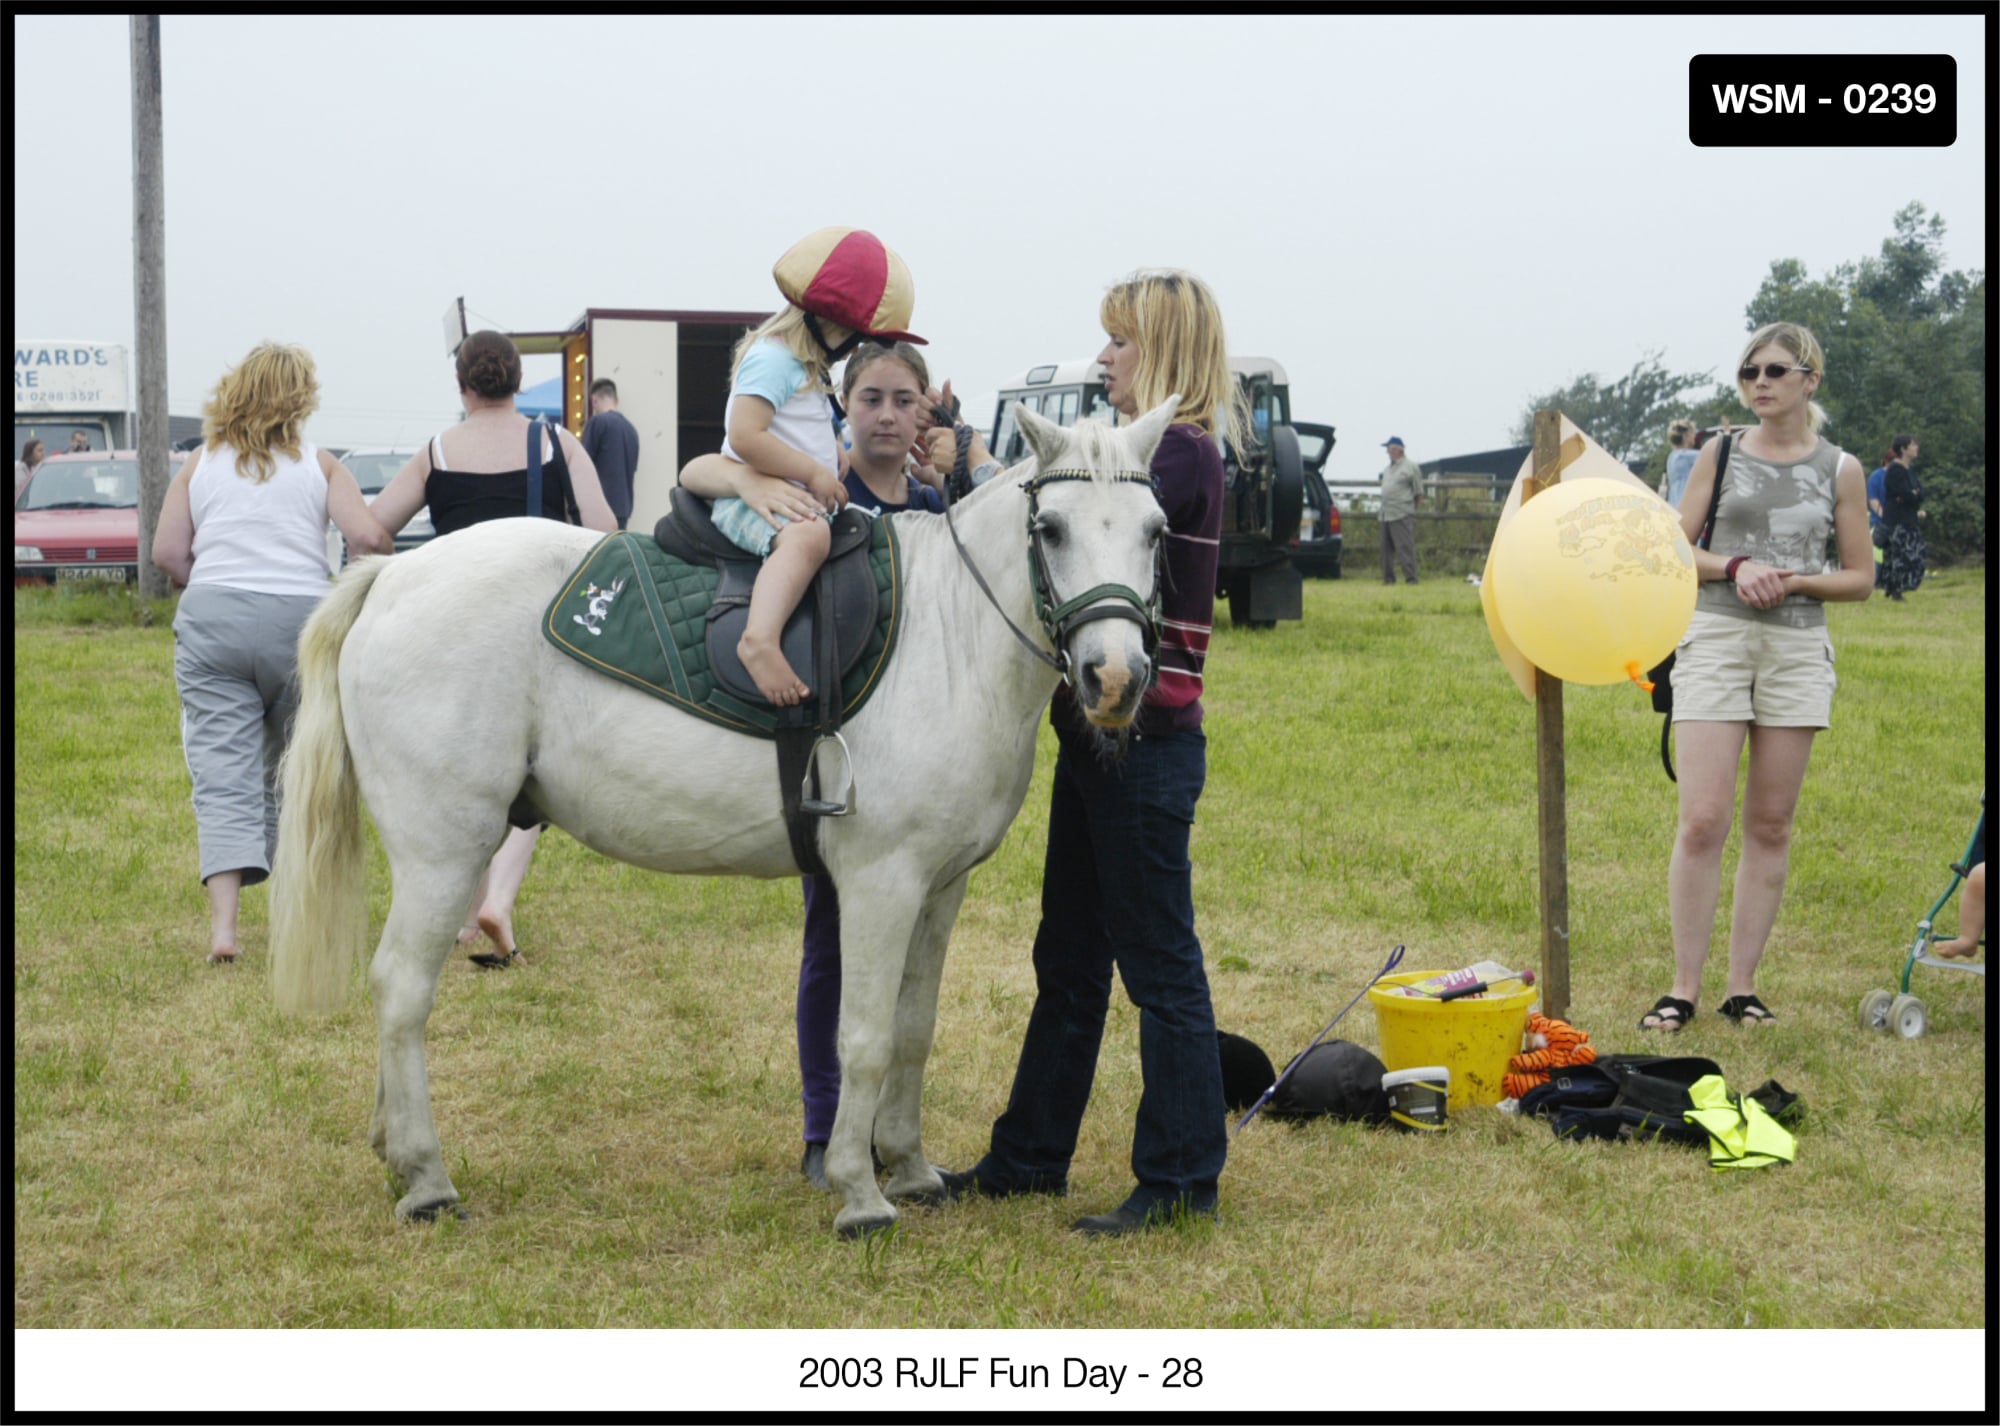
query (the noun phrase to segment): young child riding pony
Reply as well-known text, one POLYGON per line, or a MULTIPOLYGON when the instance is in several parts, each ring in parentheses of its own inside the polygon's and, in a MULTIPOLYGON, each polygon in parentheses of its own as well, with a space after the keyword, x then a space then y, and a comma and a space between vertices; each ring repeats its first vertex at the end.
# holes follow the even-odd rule
MULTIPOLYGON (((912 315, 914 286, 906 264, 874 235, 863 230, 832 227, 811 234, 782 255, 772 273, 788 305, 743 338, 735 353, 722 453, 761 473, 790 481, 811 493, 830 515, 846 501, 828 379, 830 367, 865 337, 922 344, 923 339, 903 330, 912 315)), ((733 544, 765 559, 753 588, 739 655, 759 690, 776 706, 794 706, 811 694, 779 647, 784 625, 827 556, 831 541, 826 518, 794 522, 775 514, 776 528, 738 497, 717 499, 712 522, 733 544)))

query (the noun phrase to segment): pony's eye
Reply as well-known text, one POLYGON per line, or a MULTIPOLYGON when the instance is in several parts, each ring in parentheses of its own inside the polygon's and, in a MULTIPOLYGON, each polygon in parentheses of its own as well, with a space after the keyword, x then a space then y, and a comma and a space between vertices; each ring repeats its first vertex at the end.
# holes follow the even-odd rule
POLYGON ((1053 546, 1061 543, 1063 535, 1062 522, 1046 514, 1038 517, 1035 527, 1037 534, 1045 544, 1053 546))

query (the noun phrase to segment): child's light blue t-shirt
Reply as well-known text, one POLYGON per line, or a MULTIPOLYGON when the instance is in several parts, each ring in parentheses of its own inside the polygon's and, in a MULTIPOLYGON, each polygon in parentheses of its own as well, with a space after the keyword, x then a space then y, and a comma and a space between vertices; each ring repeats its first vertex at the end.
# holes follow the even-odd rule
MULTIPOLYGON (((826 394, 815 389, 805 365, 779 342, 767 338, 751 348, 736 371, 724 417, 725 433, 736 401, 740 396, 755 396, 768 402, 775 411, 769 430, 787 445, 817 460, 830 471, 838 471, 837 439, 826 394)), ((730 446, 725 435, 721 454, 742 462, 742 457, 730 446)))

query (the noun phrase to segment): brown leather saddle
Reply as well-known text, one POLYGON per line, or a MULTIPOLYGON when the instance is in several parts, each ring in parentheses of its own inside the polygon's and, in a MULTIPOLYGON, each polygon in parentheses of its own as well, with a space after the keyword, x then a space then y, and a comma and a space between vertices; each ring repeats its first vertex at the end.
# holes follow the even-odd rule
POLYGON ((705 648, 713 675, 730 694, 755 707, 770 710, 778 724, 776 739, 781 794, 795 858, 806 873, 825 875, 808 818, 848 815, 853 797, 852 763, 840 734, 842 677, 859 659, 869 642, 878 618, 877 584, 868 556, 872 533, 870 517, 850 507, 832 520, 832 547, 814 582, 811 598, 801 600, 784 627, 780 643, 787 660, 813 691, 811 698, 795 708, 779 708, 765 699, 743 665, 736 648, 746 625, 751 592, 762 561, 734 544, 713 526, 707 501, 678 486, 671 493, 671 511, 655 525, 655 539, 668 556, 717 569, 720 583, 706 616, 705 648), (839 747, 845 782, 833 796, 820 795, 816 753, 824 741, 839 747))

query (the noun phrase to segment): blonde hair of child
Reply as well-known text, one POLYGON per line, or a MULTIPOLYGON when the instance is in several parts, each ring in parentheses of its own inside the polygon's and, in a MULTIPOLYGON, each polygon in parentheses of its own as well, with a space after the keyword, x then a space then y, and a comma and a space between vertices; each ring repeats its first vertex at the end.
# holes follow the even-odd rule
POLYGON ((811 391, 830 393, 829 374, 830 364, 826 353, 805 324, 805 314, 799 307, 788 304, 740 339, 733 353, 731 371, 732 384, 744 359, 756 344, 767 339, 777 341, 806 368, 811 391))

